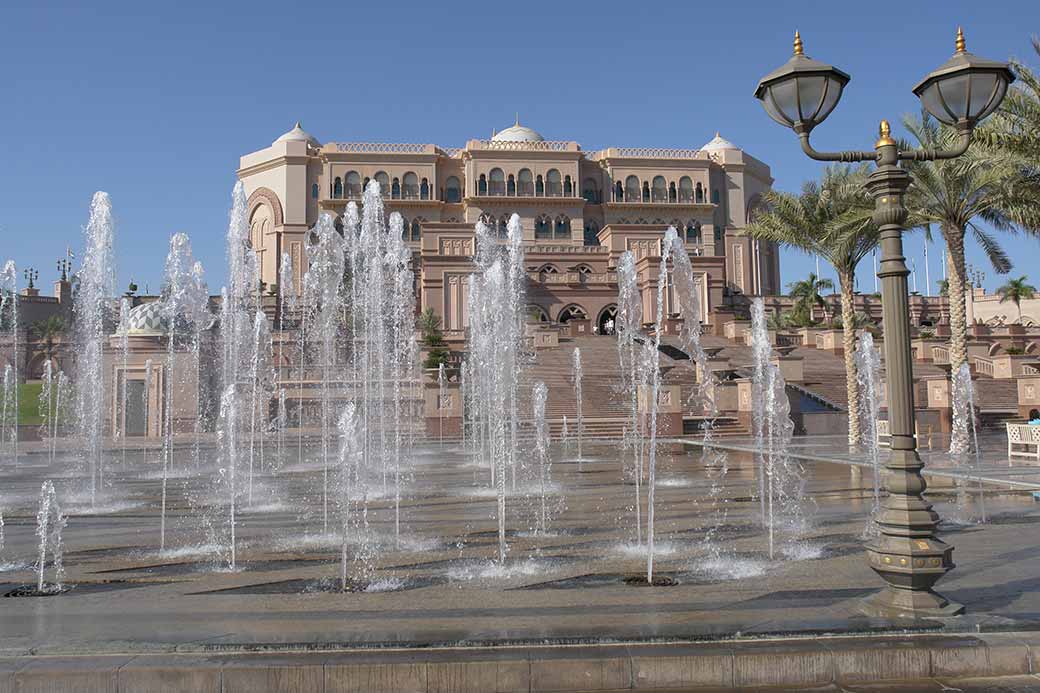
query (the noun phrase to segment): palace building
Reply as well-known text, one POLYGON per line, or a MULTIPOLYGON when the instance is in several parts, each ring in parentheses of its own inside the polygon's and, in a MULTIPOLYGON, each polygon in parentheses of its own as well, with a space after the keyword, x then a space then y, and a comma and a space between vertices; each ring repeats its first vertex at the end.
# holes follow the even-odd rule
POLYGON ((687 244, 698 279, 707 320, 728 306, 744 303, 743 296, 780 294, 779 252, 775 244, 754 241, 745 234, 745 225, 772 181, 769 167, 718 135, 698 149, 610 148, 586 152, 576 141, 550 141, 518 122, 486 139, 472 139, 461 148, 402 143, 320 142, 297 125, 267 147, 242 157, 237 173, 246 188, 252 243, 260 258, 263 282, 276 284, 282 253, 290 254, 299 291, 308 233, 323 212, 341 216, 350 200, 359 202, 369 180, 379 181, 387 214, 397 211, 404 217, 406 239, 413 249, 419 309, 432 307, 443 319, 447 339, 461 339, 465 332, 466 277, 472 270, 476 223, 483 220, 504 238, 507 220, 518 213, 523 226, 528 277, 529 314, 542 321, 563 324, 579 318, 600 334, 617 309, 616 263, 622 251, 634 251, 647 315, 653 315, 661 234, 674 225, 687 244))

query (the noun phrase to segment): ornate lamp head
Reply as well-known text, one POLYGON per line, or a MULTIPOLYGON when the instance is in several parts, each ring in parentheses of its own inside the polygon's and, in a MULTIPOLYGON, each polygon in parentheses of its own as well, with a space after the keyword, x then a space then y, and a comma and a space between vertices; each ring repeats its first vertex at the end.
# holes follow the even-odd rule
POLYGON ((966 51, 964 36, 962 30, 958 28, 955 44, 956 52, 948 61, 925 77, 912 91, 920 98, 923 106, 934 118, 947 125, 962 123, 972 126, 995 111, 1003 100, 1009 84, 1016 79, 1006 63, 980 58, 966 51))
POLYGON ((761 101, 767 113, 777 122, 787 127, 805 132, 809 132, 832 112, 841 96, 844 87, 850 80, 849 75, 832 66, 812 59, 804 54, 801 36, 796 30, 793 55, 784 65, 762 78, 755 92, 755 97, 761 101))

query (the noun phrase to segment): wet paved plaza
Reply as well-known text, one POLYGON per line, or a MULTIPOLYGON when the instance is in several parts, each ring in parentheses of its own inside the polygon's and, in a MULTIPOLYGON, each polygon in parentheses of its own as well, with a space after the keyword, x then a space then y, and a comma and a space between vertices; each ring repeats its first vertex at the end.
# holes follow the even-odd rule
POLYGON ((338 592, 340 541, 323 533, 313 487, 322 471, 312 460, 257 477, 253 506, 240 508, 237 569, 228 570, 214 521, 211 474, 176 474, 169 483, 168 551, 158 552, 157 467, 133 452, 125 468, 113 467, 104 498, 91 513, 81 476, 46 467, 43 455, 3 467, 2 488, 6 541, 1 555, 0 594, 35 581, 35 504, 41 477, 53 478, 69 521, 64 533, 67 592, 57 596, 4 598, 0 649, 4 654, 287 647, 697 640, 774 634, 906 630, 1028 630, 1040 621, 1040 507, 1027 492, 988 491, 986 523, 978 523, 978 497, 942 488, 932 498, 944 519, 942 537, 955 546, 956 567, 938 588, 967 607, 969 615, 946 622, 895 623, 860 616, 858 601, 881 586, 864 561, 862 536, 872 501, 870 474, 856 466, 806 461, 808 523, 802 537, 770 562, 760 522, 755 465, 749 454, 730 453, 726 476, 705 468, 699 448, 666 444, 658 467, 655 574, 673 578, 675 586, 645 587, 626 583, 626 578, 646 573, 646 548, 635 541, 634 484, 623 479, 615 443, 588 445, 584 462, 566 461, 555 447, 550 507, 555 510, 548 534, 531 532, 541 499, 526 487, 507 495, 508 561, 497 564, 496 503, 486 473, 458 445, 425 446, 416 450, 401 511, 402 533, 395 543, 391 499, 376 499, 369 505, 372 563, 353 592, 338 592))

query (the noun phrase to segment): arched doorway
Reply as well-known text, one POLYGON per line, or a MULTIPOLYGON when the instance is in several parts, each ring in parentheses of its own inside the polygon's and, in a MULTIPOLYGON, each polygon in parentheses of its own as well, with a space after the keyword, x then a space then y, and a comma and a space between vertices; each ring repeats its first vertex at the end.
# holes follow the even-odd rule
POLYGON ((616 324, 617 312, 617 304, 610 304, 601 311, 597 319, 597 330, 598 334, 613 334, 614 328, 616 324))
POLYGON ((571 320, 576 319, 583 320, 587 318, 587 312, 580 305, 572 304, 565 307, 559 314, 558 321, 561 324, 565 324, 571 320))

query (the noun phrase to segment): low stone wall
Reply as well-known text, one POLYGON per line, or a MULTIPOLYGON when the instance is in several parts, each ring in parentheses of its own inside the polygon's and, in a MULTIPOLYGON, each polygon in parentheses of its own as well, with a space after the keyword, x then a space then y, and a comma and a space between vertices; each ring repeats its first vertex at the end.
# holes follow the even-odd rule
POLYGON ((1029 675, 1040 657, 1040 633, 993 633, 794 638, 693 643, 491 647, 304 652, 287 650, 260 654, 230 653, 140 654, 0 657, 0 691, 76 691, 80 693, 153 691, 215 693, 268 691, 364 691, 371 693, 398 691, 599 691, 722 688, 759 689, 772 686, 825 688, 885 681, 929 683, 928 691, 961 678, 1029 675))

